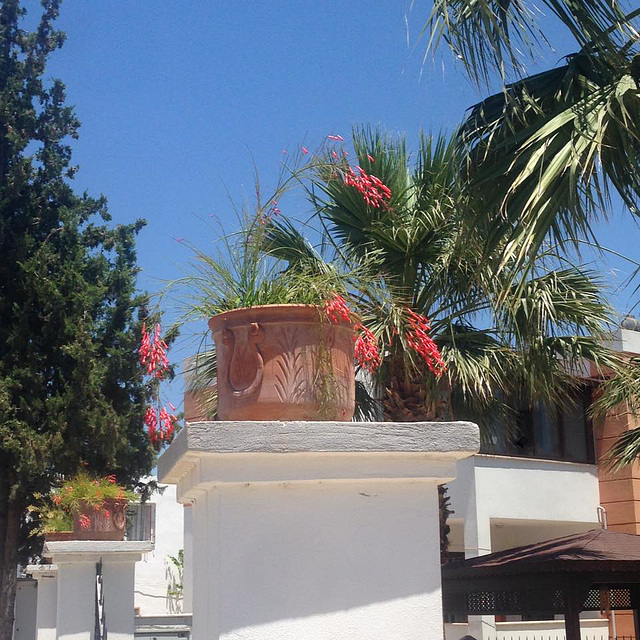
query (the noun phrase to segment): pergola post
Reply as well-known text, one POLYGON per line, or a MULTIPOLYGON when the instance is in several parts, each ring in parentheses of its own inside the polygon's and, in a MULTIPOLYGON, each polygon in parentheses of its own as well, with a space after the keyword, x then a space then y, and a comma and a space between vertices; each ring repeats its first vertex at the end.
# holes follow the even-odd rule
POLYGON ((640 587, 636 585, 630 588, 631 606, 632 606, 634 621, 634 630, 636 638, 640 638, 640 587))
POLYGON ((564 612, 566 640, 581 640, 580 625, 580 614, 583 602, 583 593, 582 589, 569 587, 563 590, 564 602, 564 612))

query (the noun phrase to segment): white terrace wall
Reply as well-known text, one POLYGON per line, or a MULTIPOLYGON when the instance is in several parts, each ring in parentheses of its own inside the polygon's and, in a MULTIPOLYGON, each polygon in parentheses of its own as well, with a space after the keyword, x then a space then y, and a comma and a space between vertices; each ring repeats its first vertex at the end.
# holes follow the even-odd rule
MULTIPOLYGON (((495 632, 490 636, 490 640, 566 640, 566 636, 563 621, 555 620, 547 621, 509 622, 497 623, 495 632)), ((608 619, 595 620, 591 619, 581 621, 581 630, 582 640, 609 640, 608 619)), ((445 625, 446 640, 459 640, 468 633, 468 624, 449 624, 445 625)))
POLYGON ((183 533, 184 507, 176 501, 176 487, 172 485, 160 485, 166 487, 162 495, 155 494, 152 499, 156 506, 155 549, 150 553, 145 555, 142 560, 136 564, 135 577, 135 607, 139 609, 140 615, 148 616, 183 612, 182 600, 169 597, 167 591, 171 573, 176 573, 169 556, 177 557, 179 550, 183 549, 184 531, 183 533))
POLYGON ((469 557, 591 529, 598 527, 597 512, 599 493, 596 465, 488 455, 477 455, 459 462, 457 479, 448 484, 453 512, 451 519, 453 525, 462 523, 464 540, 453 540, 454 550, 464 550, 469 557), (503 524, 502 531, 496 528, 495 524, 503 524))

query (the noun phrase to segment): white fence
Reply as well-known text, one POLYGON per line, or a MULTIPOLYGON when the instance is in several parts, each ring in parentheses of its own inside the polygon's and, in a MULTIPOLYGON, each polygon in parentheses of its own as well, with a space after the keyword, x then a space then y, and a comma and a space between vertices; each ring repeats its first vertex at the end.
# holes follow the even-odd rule
MULTIPOLYGON (((496 623, 495 635, 491 635, 488 640, 566 640, 563 620, 549 620, 545 621, 501 622, 496 623)), ((581 619, 581 632, 582 640, 609 640, 608 619, 581 619)), ((468 625, 464 623, 445 624, 445 632, 446 640, 459 640, 468 633, 468 625)))

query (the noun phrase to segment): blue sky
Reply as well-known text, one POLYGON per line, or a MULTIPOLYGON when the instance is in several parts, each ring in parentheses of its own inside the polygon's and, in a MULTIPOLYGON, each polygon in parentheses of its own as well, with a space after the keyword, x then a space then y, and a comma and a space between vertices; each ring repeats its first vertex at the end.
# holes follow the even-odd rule
MULTIPOLYGON (((153 292, 161 289, 164 281, 179 276, 191 254, 175 238, 183 238, 206 250, 218 235, 209 218, 215 214, 229 231, 237 224, 228 196, 238 203, 252 194, 254 161, 266 191, 275 184, 283 149, 293 152, 303 143, 313 149, 331 132, 347 136, 354 124, 379 125, 391 133, 405 133, 409 149, 415 149, 419 130, 451 129, 460 121, 466 108, 481 98, 448 57, 423 64, 424 43, 415 43, 415 35, 427 16, 431 3, 416 1, 412 10, 403 1, 283 0, 264 2, 257 0, 108 0, 65 0, 58 26, 67 32, 67 44, 52 56, 46 73, 65 82, 69 99, 82 123, 79 140, 74 143, 74 162, 81 166, 75 186, 94 195, 106 194, 116 223, 145 217, 149 224, 139 237, 140 286, 153 292)), ((627 216, 615 211, 613 223, 598 230, 604 243, 633 256, 639 233, 627 216)), ((573 48, 555 29, 557 51, 544 53, 539 66, 551 65, 573 48)), ((303 203, 297 200, 293 211, 282 206, 284 214, 304 217, 303 203)), ((173 357, 187 355, 188 345, 181 346, 173 357)), ((27 0, 26 7, 37 12, 36 0, 27 0)), ((627 304, 625 297, 615 297, 619 308, 627 304)), ((609 266, 629 269, 617 261, 609 266)))

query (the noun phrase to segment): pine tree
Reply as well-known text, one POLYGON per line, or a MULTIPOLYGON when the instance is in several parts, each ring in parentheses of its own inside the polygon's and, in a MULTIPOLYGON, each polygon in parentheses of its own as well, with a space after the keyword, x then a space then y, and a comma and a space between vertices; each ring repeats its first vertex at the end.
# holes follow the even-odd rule
POLYGON ((115 473, 119 482, 131 485, 152 467, 153 453, 143 427, 144 406, 149 397, 137 359, 138 337, 146 300, 135 291, 136 265, 135 237, 144 224, 140 221, 126 226, 111 226, 105 199, 75 194, 70 184, 76 169, 71 163, 70 139, 76 138, 79 125, 72 108, 65 104, 65 87, 60 81, 44 82, 43 76, 49 55, 64 44, 64 34, 53 29, 61 0, 42 0, 42 14, 37 28, 31 33, 20 28, 24 11, 18 0, 0 0, 0 640, 11 639, 17 567, 30 524, 25 515, 37 492, 46 492, 61 474, 72 473, 83 465, 95 473, 115 473))

